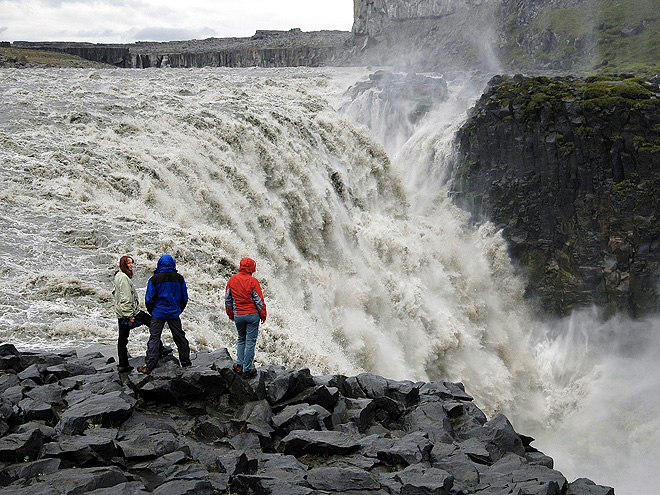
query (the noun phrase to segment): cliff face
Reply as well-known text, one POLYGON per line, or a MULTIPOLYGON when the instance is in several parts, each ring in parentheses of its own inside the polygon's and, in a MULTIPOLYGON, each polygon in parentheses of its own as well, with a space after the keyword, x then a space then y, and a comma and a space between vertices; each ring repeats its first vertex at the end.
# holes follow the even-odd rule
POLYGON ((498 12, 498 22, 500 26, 500 47, 502 56, 510 66, 518 70, 543 69, 582 71, 644 70, 648 65, 652 65, 660 59, 660 11, 656 0, 631 0, 624 2, 613 0, 508 0, 502 2, 498 12))
POLYGON ((355 36, 349 55, 351 63, 365 65, 390 65, 405 70, 425 71, 429 70, 446 72, 452 69, 466 70, 477 69, 493 73, 502 70, 497 50, 499 27, 494 21, 499 0, 355 0, 353 32, 355 36))
POLYGON ((390 26, 398 22, 415 19, 441 17, 489 2, 487 0, 359 0, 354 0, 354 19, 353 32, 356 34, 373 36, 377 35, 390 26))
POLYGON ((213 38, 205 40, 180 41, 159 43, 153 42, 140 42, 132 44, 107 44, 48 42, 14 42, 15 47, 61 52, 120 67, 139 68, 171 66, 172 67, 199 67, 214 66, 237 67, 250 67, 321 66, 343 58, 344 45, 353 38, 350 32, 337 31, 303 32, 297 28, 289 31, 258 31, 251 38, 213 38))
POLYGON ((545 0, 354 0, 355 57, 368 63, 406 65, 422 69, 445 70, 449 68, 486 70, 491 73, 511 71, 563 71, 582 72, 624 70, 645 70, 660 59, 660 10, 655 0, 545 0))
POLYGON ((619 311, 639 316, 659 308, 660 248, 660 142, 660 88, 639 79, 575 78, 495 78, 458 135, 459 156, 452 187, 456 200, 475 214, 476 219, 490 219, 498 225, 511 245, 511 252, 528 276, 528 294, 539 301, 545 310, 555 314, 564 314, 574 308, 597 304, 609 314, 619 311))
POLYGON ((203 67, 290 67, 306 66, 315 67, 324 65, 333 59, 337 54, 337 49, 333 47, 299 47, 295 48, 249 48, 202 52, 185 52, 165 53, 161 52, 131 53, 131 67, 142 68, 167 66, 180 68, 203 67))

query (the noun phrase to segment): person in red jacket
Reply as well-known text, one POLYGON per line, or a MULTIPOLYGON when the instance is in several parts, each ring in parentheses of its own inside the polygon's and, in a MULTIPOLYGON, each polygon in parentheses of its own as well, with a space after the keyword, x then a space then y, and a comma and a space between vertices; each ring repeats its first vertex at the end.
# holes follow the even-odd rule
POLYGON ((225 309, 230 320, 234 321, 238 332, 237 349, 237 360, 232 369, 247 378, 252 378, 258 373, 253 365, 256 341, 258 334, 259 322, 263 323, 266 321, 267 313, 265 301, 259 281, 251 275, 256 271, 256 262, 249 258, 243 258, 240 262, 239 272, 231 277, 227 283, 225 295, 225 309))

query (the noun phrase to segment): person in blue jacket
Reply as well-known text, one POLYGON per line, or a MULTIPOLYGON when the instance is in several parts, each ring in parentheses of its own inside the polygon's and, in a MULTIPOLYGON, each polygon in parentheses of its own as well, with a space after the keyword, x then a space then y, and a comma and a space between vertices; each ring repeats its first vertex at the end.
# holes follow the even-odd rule
POLYGON ((154 274, 148 281, 145 299, 146 308, 152 316, 149 328, 150 336, 147 346, 145 366, 138 367, 138 371, 149 374, 156 366, 158 362, 160 341, 163 328, 166 322, 170 329, 174 341, 177 347, 181 366, 185 367, 191 365, 189 343, 182 328, 180 316, 187 304, 188 300, 187 287, 183 276, 177 272, 175 261, 172 256, 165 254, 160 257, 154 274))

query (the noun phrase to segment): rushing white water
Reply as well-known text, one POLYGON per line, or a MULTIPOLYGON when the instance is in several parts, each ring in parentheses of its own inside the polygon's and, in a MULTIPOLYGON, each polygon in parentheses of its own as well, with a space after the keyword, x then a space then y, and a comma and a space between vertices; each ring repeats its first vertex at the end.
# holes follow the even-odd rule
MULTIPOLYGON (((0 339, 26 349, 80 346, 93 342, 112 344, 116 337, 116 321, 111 306, 111 280, 120 256, 128 252, 136 258, 136 285, 140 294, 161 253, 173 254, 188 284, 190 301, 182 320, 194 351, 234 346, 234 330, 224 314, 223 287, 243 255, 255 258, 270 316, 260 330, 256 362, 309 368, 316 373, 355 373, 366 370, 397 379, 460 379, 486 412, 506 411, 520 431, 538 436, 537 447, 556 458, 557 466, 570 476, 587 476, 600 483, 626 483, 635 476, 633 463, 620 479, 601 469, 603 456, 618 459, 620 450, 658 449, 656 394, 640 406, 631 399, 636 378, 643 397, 655 391, 641 362, 657 367, 648 346, 624 353, 575 339, 575 335, 603 335, 595 317, 584 315, 550 325, 532 321, 522 297, 522 282, 514 276, 502 236, 489 224, 471 228, 466 213, 452 205, 443 186, 453 135, 479 92, 465 81, 450 84, 450 99, 400 137, 380 144, 368 128, 353 123, 360 102, 348 106, 342 95, 349 84, 367 75, 362 69, 327 69, 65 70, 0 70, 0 260, 0 339), (616 372, 627 359, 639 365, 616 372), (612 430, 609 443, 601 428, 612 430), (617 390, 616 398, 602 396, 617 390)), ((135 355, 143 354, 148 332, 143 327, 132 331, 129 350, 135 355)), ((612 341, 622 341, 618 331, 630 325, 620 320, 611 324, 612 341)))

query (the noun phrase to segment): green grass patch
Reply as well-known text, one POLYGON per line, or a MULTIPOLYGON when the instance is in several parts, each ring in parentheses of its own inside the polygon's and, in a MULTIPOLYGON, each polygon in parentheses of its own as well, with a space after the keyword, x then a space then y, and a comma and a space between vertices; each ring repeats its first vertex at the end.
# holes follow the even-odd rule
POLYGON ((0 56, 19 60, 29 65, 40 66, 75 67, 87 67, 98 66, 102 64, 94 62, 72 55, 56 52, 45 51, 10 47, 0 47, 0 56))

